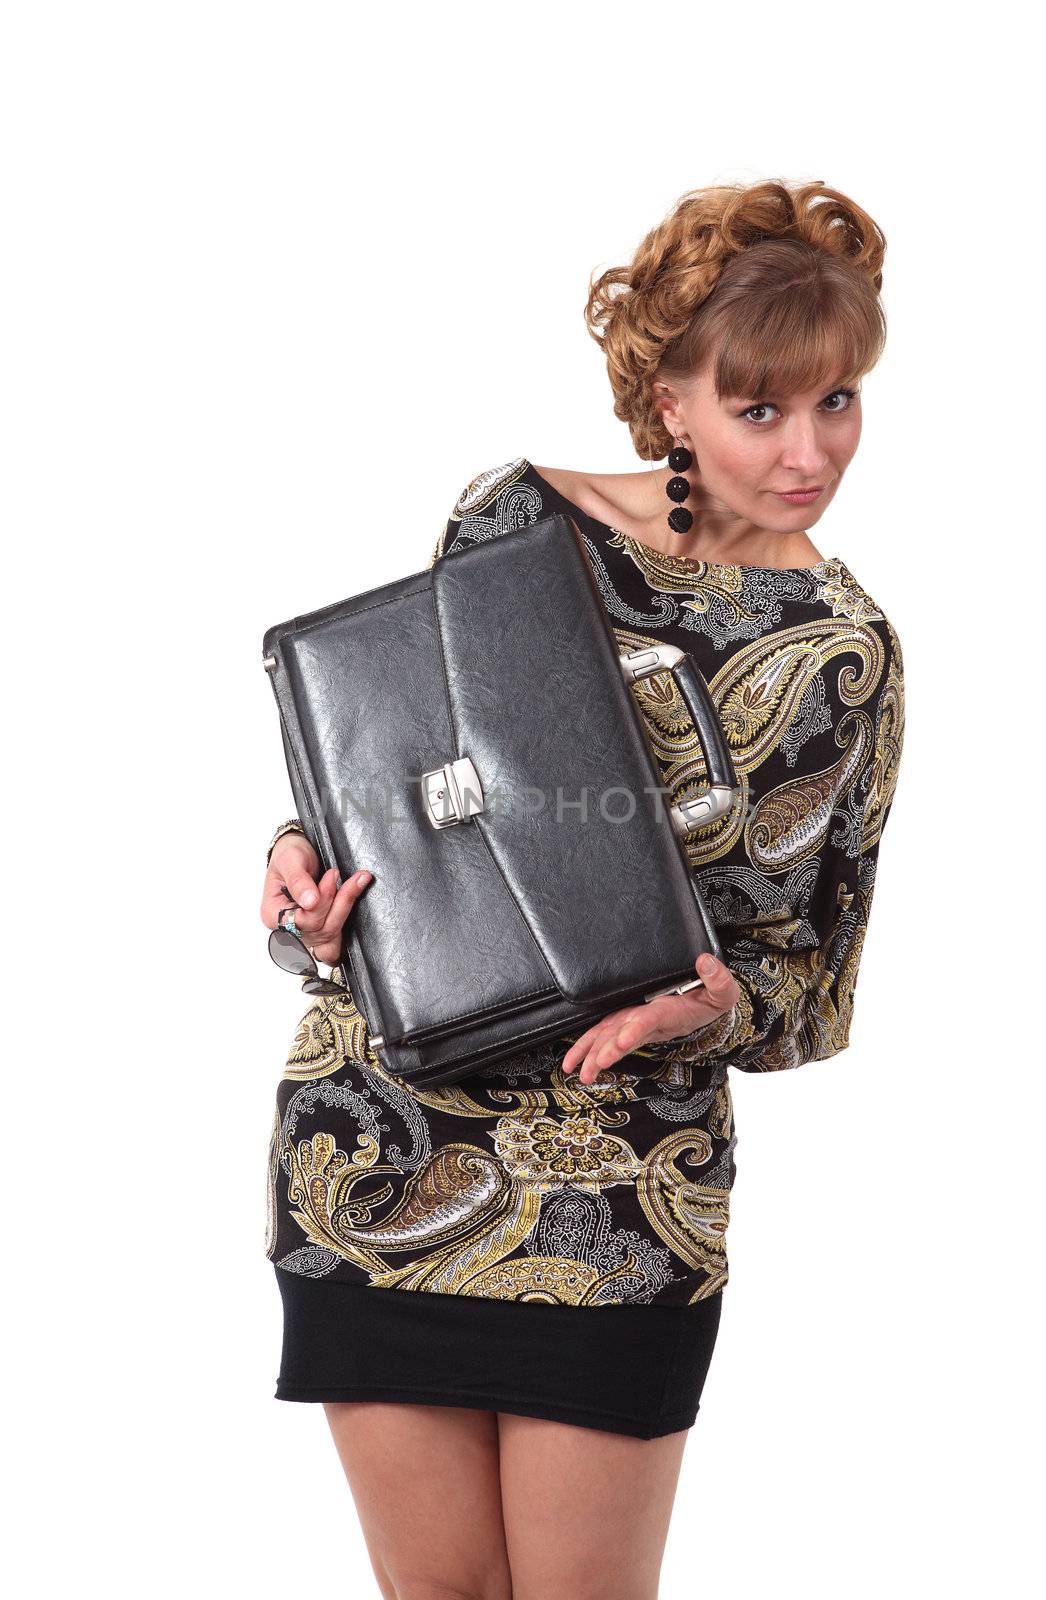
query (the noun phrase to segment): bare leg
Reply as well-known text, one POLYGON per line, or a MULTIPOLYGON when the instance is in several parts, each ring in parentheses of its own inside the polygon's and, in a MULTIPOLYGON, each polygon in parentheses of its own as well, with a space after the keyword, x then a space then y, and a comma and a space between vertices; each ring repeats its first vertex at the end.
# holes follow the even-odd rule
POLYGON ((656 1600, 662 1561, 688 1429, 649 1441, 564 1423, 498 1413, 503 1518, 512 1580, 512 1600, 547 1600, 556 1594, 586 1600, 656 1600))
POLYGON ((434 1600, 452 1596, 476 1600, 513 1600, 502 1518, 497 1417, 493 1411, 433 1405, 368 1402, 325 1403, 324 1407, 337 1450, 349 1484, 383 1600, 434 1600))

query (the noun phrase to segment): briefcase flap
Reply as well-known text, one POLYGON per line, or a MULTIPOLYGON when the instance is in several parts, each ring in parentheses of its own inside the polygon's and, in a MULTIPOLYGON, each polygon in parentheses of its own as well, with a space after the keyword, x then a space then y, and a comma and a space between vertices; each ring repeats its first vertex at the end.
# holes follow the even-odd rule
POLYGON ((582 1004, 644 985, 651 989, 688 978, 708 934, 681 845, 670 824, 661 779, 588 563, 568 518, 558 514, 485 543, 453 551, 427 571, 270 631, 265 640, 286 669, 275 685, 313 811, 321 852, 345 873, 364 865, 376 874, 350 918, 349 958, 362 961, 381 1016, 367 1019, 393 1041, 421 1040, 552 997, 582 1004), (431 807, 442 773, 469 759, 483 806, 455 821, 436 827, 431 807))
POLYGON ((457 756, 469 756, 483 786, 484 810, 445 833, 448 849, 471 827, 479 830, 563 997, 583 1003, 607 991, 691 970, 704 938, 685 855, 671 825, 659 773, 584 551, 567 517, 557 515, 497 539, 497 554, 480 544, 435 564, 432 579, 457 756))

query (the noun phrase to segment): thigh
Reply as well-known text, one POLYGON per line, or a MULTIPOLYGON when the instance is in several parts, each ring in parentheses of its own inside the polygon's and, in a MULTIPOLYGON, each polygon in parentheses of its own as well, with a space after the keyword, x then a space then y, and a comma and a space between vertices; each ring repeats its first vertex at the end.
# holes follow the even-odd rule
POLYGON ((434 1405, 343 1401, 324 1405, 337 1451, 349 1483, 375 1573, 386 1600, 414 1600, 447 1591, 486 1600, 511 1600, 511 1587, 501 1511, 497 1417, 493 1411, 434 1405))
POLYGON ((688 1429, 649 1440, 569 1424, 499 1413, 501 1496, 514 1600, 545 1600, 554 1593, 570 1594, 572 1600, 656 1600, 662 1560, 688 1429))

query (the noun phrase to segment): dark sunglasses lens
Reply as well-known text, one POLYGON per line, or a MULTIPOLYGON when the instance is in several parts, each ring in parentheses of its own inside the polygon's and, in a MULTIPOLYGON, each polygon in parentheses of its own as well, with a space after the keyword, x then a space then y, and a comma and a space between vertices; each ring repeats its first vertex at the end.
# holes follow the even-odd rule
POLYGON ((317 971, 315 960, 300 940, 293 934, 281 927, 271 930, 268 945, 270 956, 278 967, 297 976, 315 975, 317 971))
POLYGON ((303 991, 308 995, 338 996, 346 994, 343 986, 322 978, 309 978, 302 985, 303 991))

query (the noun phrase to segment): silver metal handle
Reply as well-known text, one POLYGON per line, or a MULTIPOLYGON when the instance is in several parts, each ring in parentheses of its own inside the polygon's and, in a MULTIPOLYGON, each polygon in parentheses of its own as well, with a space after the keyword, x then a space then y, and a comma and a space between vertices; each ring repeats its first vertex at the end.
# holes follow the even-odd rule
POLYGON ((660 671, 684 668, 676 677, 676 683, 695 725, 711 782, 709 787, 700 794, 668 806, 670 821, 677 835, 684 840, 693 832, 712 823, 731 810, 738 792, 732 762, 719 719, 703 678, 686 652, 668 642, 618 653, 625 680, 632 684, 660 671))

